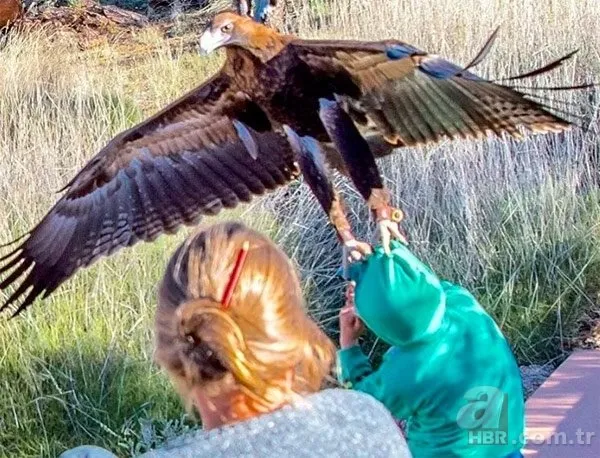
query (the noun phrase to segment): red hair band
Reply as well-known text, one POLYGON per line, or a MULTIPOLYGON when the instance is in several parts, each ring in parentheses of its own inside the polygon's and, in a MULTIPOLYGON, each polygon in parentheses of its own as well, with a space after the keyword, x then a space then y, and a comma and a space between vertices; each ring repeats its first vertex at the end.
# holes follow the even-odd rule
POLYGON ((249 250, 249 242, 245 240, 240 250, 237 257, 232 274, 226 287, 221 302, 222 308, 227 309, 229 306, 234 291, 237 284, 247 255, 249 250))

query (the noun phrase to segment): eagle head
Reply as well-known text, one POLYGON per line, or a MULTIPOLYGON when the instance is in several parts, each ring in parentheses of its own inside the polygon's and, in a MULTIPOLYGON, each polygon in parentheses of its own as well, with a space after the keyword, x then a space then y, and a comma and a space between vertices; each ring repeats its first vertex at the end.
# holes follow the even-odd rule
POLYGON ((231 11, 225 11, 215 15, 203 32, 200 38, 200 47, 203 52, 207 54, 222 47, 238 47, 253 51, 267 50, 280 42, 280 36, 275 30, 255 21, 250 16, 242 16, 231 11))

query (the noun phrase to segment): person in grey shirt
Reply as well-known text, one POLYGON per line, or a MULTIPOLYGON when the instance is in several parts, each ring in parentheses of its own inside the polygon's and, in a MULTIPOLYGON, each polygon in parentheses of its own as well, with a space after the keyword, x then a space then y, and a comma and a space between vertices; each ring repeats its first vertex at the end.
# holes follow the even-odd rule
POLYGON ((339 389, 329 389, 308 396, 293 404, 284 407, 273 413, 265 414, 243 422, 178 438, 161 449, 144 454, 143 458, 179 458, 200 456, 213 457, 330 457, 334 458, 363 457, 411 457, 406 444, 391 416, 383 405, 370 396, 354 391, 339 389))
MULTIPOLYGON (((157 361, 167 372, 188 407, 199 412, 204 429, 175 439, 156 450, 143 454, 143 458, 210 457, 359 457, 406 458, 411 456, 403 436, 389 413, 378 401, 367 395, 343 389, 321 389, 327 380, 332 380, 332 366, 335 359, 335 347, 319 327, 306 314, 298 277, 292 264, 285 254, 266 237, 238 223, 220 223, 202 230, 189 238, 176 251, 168 265, 159 290, 159 303, 155 324, 157 361)), ((83 446, 64 452, 61 458, 102 458, 115 456, 106 450, 83 446)))

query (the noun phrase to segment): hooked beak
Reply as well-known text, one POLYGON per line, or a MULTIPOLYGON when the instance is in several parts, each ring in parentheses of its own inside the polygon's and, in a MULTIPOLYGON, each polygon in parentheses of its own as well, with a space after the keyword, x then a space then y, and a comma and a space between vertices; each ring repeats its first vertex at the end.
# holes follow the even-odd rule
POLYGON ((200 49, 206 54, 208 54, 222 46, 228 41, 229 37, 230 36, 226 35, 219 31, 212 32, 209 28, 201 35, 200 40, 200 49))

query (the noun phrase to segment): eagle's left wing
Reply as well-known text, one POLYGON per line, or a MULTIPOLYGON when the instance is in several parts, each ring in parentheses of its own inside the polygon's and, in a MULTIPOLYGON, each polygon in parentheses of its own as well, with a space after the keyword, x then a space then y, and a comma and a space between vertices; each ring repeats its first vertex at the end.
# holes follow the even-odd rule
MULTIPOLYGON (((438 56, 428 54, 408 44, 397 41, 374 42, 295 40, 288 45, 308 69, 335 93, 348 111, 358 123, 373 127, 393 146, 415 146, 438 142, 444 138, 479 138, 491 133, 499 135, 506 133, 520 139, 523 129, 537 133, 558 132, 568 129, 571 123, 555 114, 542 104, 530 99, 528 95, 513 88, 484 79, 438 56)), ((569 55, 549 65, 523 76, 528 76, 550 70, 560 64, 569 55)))

